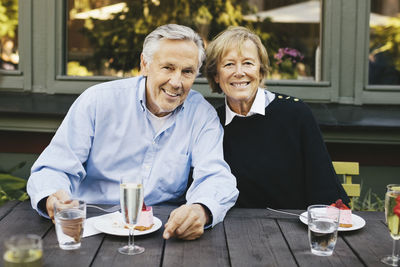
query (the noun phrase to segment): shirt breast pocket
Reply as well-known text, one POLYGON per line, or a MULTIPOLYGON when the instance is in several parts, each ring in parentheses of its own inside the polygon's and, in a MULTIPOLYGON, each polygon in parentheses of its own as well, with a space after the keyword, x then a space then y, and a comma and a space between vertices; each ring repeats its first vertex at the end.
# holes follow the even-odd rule
POLYGON ((170 195, 170 197, 179 197, 184 193, 187 186, 188 179, 188 175, 190 170, 189 157, 188 155, 178 154, 170 154, 162 159, 161 169, 159 170, 160 174, 160 178, 159 182, 160 188, 164 193, 170 195))

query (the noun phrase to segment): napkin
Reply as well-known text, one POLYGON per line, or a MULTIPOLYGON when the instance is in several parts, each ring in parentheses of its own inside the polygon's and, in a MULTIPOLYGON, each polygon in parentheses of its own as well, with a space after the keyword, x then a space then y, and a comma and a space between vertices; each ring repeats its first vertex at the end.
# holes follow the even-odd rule
POLYGON ((83 235, 83 238, 98 234, 103 232, 98 230, 95 226, 95 223, 99 220, 105 219, 107 217, 116 217, 116 218, 120 217, 120 213, 119 211, 115 211, 117 212, 102 215, 93 217, 86 219, 85 224, 83 235))

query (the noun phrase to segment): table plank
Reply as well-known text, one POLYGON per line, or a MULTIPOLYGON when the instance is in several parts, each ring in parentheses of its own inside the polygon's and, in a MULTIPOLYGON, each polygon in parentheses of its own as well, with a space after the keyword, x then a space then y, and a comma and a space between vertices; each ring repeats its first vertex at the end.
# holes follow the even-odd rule
POLYGON ((274 219, 262 218, 249 214, 245 214, 251 216, 241 217, 227 217, 224 222, 228 247, 232 266, 296 266, 295 261, 287 245, 275 220, 274 219))
POLYGON ((166 241, 162 266, 202 266, 206 267, 211 266, 229 266, 229 257, 225 239, 224 227, 222 223, 215 225, 214 228, 205 230, 204 234, 199 239, 192 241, 186 241, 173 238, 166 241))
POLYGON ((14 200, 13 201, 9 201, 5 203, 5 204, 0 207, 0 220, 4 218, 14 207, 21 203, 20 201, 14 200))
POLYGON ((384 212, 380 212, 364 211, 355 211, 354 214, 356 214, 361 217, 365 220, 368 221, 372 220, 376 220, 385 221, 385 216, 384 212))
POLYGON ((43 239, 43 262, 44 266, 70 267, 73 266, 89 266, 96 256, 98 248, 101 244, 105 234, 100 234, 82 239, 81 249, 75 250, 63 250, 59 247, 55 230, 54 226, 46 235, 43 239))
POLYGON ((307 226, 302 223, 297 219, 285 219, 283 218, 278 220, 279 225, 284 236, 288 243, 293 254, 294 255, 299 266, 363 266, 363 265, 350 248, 344 241, 339 234, 336 246, 332 256, 318 256, 311 253, 308 238, 308 231, 307 226))
POLYGON ((379 261, 383 256, 391 254, 392 250, 392 246, 393 242, 390 236, 389 231, 387 227, 382 221, 376 220, 367 220, 365 227, 357 231, 349 232, 343 235, 344 239, 355 252, 363 261, 366 266, 387 266, 379 261))
POLYGON ((145 248, 145 252, 141 254, 133 256, 129 256, 118 253, 118 248, 123 246, 128 243, 128 236, 116 236, 106 235, 102 244, 93 263, 93 266, 132 266, 133 260, 137 266, 159 266, 161 261, 162 251, 164 241, 162 238, 162 233, 159 229, 157 232, 140 237, 135 237, 135 243, 145 248))
MULTIPOLYGON (((128 236, 116 236, 106 235, 102 244, 93 263, 93 266, 132 266, 132 262, 134 262, 136 266, 160 266, 164 244, 164 240, 162 237, 164 227, 162 227, 158 230, 150 234, 142 236, 134 237, 135 243, 145 248, 145 252, 141 254, 133 256, 122 255, 118 252, 118 248, 128 243, 128 236)), ((154 207, 153 211, 154 215, 160 219, 164 225, 167 220, 171 207, 164 207, 154 207)))

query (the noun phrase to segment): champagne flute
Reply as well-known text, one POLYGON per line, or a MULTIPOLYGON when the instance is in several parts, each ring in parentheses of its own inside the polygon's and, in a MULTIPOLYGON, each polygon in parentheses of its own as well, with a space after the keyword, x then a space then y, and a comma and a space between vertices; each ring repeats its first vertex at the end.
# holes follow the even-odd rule
POLYGON ((120 201, 121 209, 124 220, 128 225, 129 231, 129 237, 128 244, 122 247, 118 250, 121 254, 132 255, 143 253, 145 249, 141 247, 134 244, 134 228, 137 221, 142 208, 143 202, 143 188, 142 179, 138 176, 123 176, 120 180, 120 201))
POLYGON ((387 187, 387 191, 385 197, 385 212, 386 222, 390 232, 390 234, 393 239, 393 244, 392 255, 386 256, 380 260, 384 263, 391 266, 398 266, 399 262, 399 247, 400 233, 399 229, 400 209, 400 184, 389 184, 387 187))

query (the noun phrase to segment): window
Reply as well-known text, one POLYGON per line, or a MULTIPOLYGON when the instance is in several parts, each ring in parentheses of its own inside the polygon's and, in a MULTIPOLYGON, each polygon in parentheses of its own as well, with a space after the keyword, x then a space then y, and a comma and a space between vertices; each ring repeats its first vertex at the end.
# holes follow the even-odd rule
POLYGON ((31 13, 32 5, 31 0, 17 1, 19 0, 1 0, 0 3, 0 91, 17 91, 30 90, 32 85, 32 79, 31 52, 32 48, 31 43, 31 38, 32 34, 31 27, 31 13))
POLYGON ((9 0, 0 2, 0 20, 1 24, 0 29, 0 70, 11 71, 18 70, 19 59, 18 48, 18 33, 17 29, 18 27, 18 0, 9 0))
POLYGON ((79 76, 112 76, 125 77, 134 76, 139 73, 140 54, 145 36, 158 26, 167 23, 178 23, 192 27, 202 36, 206 45, 218 32, 231 25, 241 25, 253 28, 259 35, 267 48, 270 56, 271 68, 270 79, 279 80, 293 79, 298 80, 320 81, 320 22, 321 4, 319 0, 307 1, 302 0, 270 1, 232 1, 217 3, 213 1, 206 1, 200 4, 192 0, 180 2, 172 1, 154 1, 78 0, 68 1, 67 18, 67 50, 66 75, 79 76))
POLYGON ((254 26, 257 30, 269 52, 271 67, 270 79, 277 80, 286 80, 291 79, 317 81, 321 81, 321 61, 320 30, 321 4, 319 0, 306 1, 302 0, 292 1, 284 1, 255 1, 256 7, 259 11, 255 13, 245 15, 243 20, 254 22, 254 26))
POLYGON ((386 0, 374 0, 371 2, 370 25, 370 35, 369 54, 368 58, 369 62, 368 83, 371 85, 395 85, 400 86, 400 1, 386 0))

